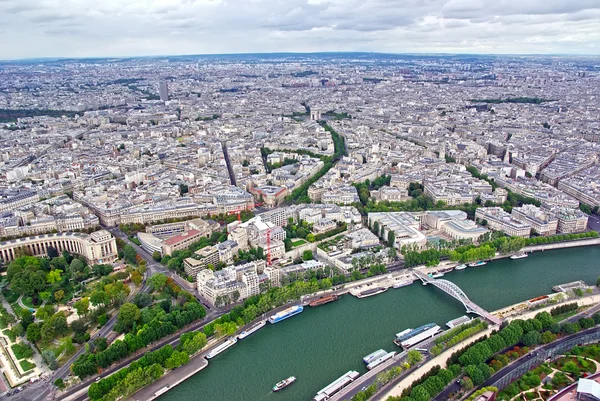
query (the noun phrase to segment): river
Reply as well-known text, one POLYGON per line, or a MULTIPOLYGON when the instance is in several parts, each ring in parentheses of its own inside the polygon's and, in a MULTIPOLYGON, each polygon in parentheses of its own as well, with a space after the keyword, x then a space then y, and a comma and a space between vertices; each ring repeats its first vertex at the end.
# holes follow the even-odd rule
MULTIPOLYGON (((416 282, 411 286, 398 289, 391 288, 385 293, 360 300, 347 294, 338 301, 315 308, 306 307, 303 313, 277 324, 267 326, 210 361, 208 367, 159 398, 160 401, 297 401, 309 400, 322 388, 350 369, 365 373, 362 357, 377 349, 399 350, 392 342, 395 333, 433 321, 442 326, 449 320, 466 314, 461 303, 431 286, 425 287, 416 282), (276 382, 293 375, 297 377, 296 383, 278 393, 272 393, 271 388, 276 382)), ((551 293, 553 285, 579 280, 594 284, 600 273, 600 246, 533 253, 527 259, 515 260, 506 259, 494 261, 486 266, 448 273, 444 278, 456 283, 477 304, 490 311, 541 295, 551 293)))

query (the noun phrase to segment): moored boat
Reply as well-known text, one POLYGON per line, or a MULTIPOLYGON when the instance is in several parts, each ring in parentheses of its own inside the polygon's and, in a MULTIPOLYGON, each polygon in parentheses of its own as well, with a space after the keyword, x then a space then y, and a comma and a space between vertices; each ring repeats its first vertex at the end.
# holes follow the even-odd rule
POLYGON ((309 305, 312 307, 320 306, 321 305, 338 300, 339 296, 335 294, 331 294, 333 295, 323 296, 310 302, 309 305))
POLYGON ((406 281, 401 281, 394 284, 393 283, 393 288, 396 289, 404 287, 412 284, 413 282, 413 280, 404 280, 406 281))
POLYGON ((257 331, 266 325, 266 321, 261 321, 247 330, 242 331, 237 337, 240 340, 245 338, 257 331))
POLYGON ((468 264, 468 267, 478 267, 486 265, 488 263, 485 261, 480 261, 476 262, 468 264))
POLYGON ((206 358, 209 359, 213 358, 224 351, 237 343, 237 338, 231 338, 225 342, 214 349, 206 355, 206 358))
POLYGON ((457 266, 456 266, 454 270, 463 270, 467 268, 467 265, 466 264, 462 264, 457 266))
POLYGON ((515 260, 525 258, 529 257, 528 256, 528 254, 524 252, 520 253, 510 256, 510 259, 515 260))
POLYGON ((389 288, 383 287, 378 287, 371 289, 361 292, 356 295, 357 298, 363 298, 372 296, 385 292, 389 288))
POLYGON ((282 311, 275 314, 268 318, 269 322, 273 324, 277 323, 283 320, 300 313, 304 310, 303 306, 299 305, 295 305, 282 311))

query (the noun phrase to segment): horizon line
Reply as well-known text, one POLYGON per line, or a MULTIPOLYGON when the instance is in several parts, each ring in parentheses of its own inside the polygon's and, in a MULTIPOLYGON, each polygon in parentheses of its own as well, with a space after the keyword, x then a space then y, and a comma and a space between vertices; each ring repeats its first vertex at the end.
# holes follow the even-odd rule
POLYGON ((181 57, 212 57, 225 56, 278 55, 330 55, 334 54, 345 55, 355 54, 370 55, 407 56, 436 56, 440 57, 457 56, 503 57, 600 57, 600 54, 572 53, 472 53, 450 52, 390 52, 368 51, 314 51, 310 52, 292 51, 274 51, 272 52, 244 52, 222 53, 169 54, 143 55, 117 56, 57 56, 31 57, 12 59, 0 59, 0 63, 28 62, 29 61, 50 61, 73 60, 95 59, 99 60, 106 59, 117 59, 121 60, 130 59, 181 57))

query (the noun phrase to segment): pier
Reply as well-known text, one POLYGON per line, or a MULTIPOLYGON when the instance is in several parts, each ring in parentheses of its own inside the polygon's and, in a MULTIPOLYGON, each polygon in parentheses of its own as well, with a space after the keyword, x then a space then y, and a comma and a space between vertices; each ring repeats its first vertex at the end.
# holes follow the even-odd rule
POLYGON ((499 325, 503 322, 501 319, 493 315, 469 299, 462 289, 455 284, 447 280, 430 278, 426 273, 416 270, 413 273, 425 284, 431 284, 458 300, 463 304, 467 312, 476 314, 486 319, 495 325, 499 325))

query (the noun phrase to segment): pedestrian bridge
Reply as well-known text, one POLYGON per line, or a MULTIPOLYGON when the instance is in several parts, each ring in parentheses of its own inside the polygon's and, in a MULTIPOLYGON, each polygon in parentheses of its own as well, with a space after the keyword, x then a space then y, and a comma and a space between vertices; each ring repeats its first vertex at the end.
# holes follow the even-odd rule
POLYGON ((425 284, 431 284, 458 300, 463 304, 467 312, 476 314, 486 319, 492 323, 498 325, 502 323, 501 319, 493 315, 482 308, 469 299, 462 289, 455 284, 447 280, 441 279, 435 279, 420 271, 416 270, 412 272, 425 284))

